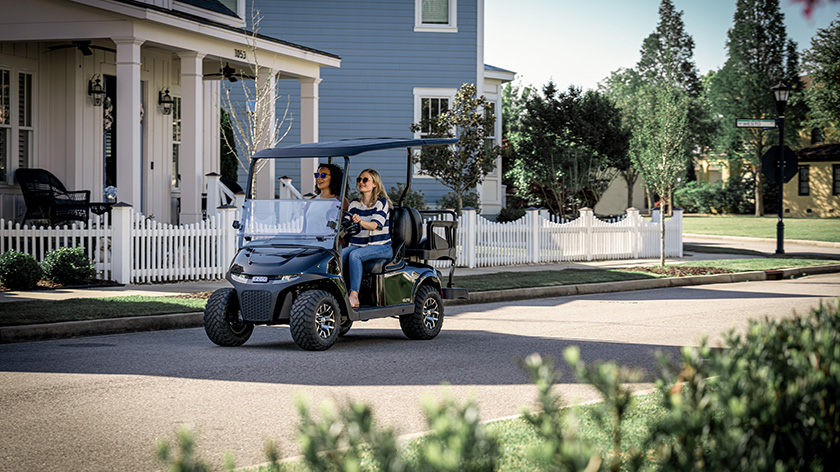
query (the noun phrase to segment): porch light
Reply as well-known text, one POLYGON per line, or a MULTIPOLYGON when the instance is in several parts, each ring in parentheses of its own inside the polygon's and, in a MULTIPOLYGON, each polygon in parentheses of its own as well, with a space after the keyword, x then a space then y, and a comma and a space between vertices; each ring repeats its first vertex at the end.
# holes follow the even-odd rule
POLYGON ((99 74, 95 74, 89 81, 89 87, 88 92, 91 97, 94 106, 102 106, 106 93, 102 84, 99 74))
POLYGON ((169 115, 172 113, 174 102, 174 100, 170 94, 168 88, 164 91, 159 91, 159 104, 163 115, 169 115))
POLYGON ((783 116, 785 111, 786 103, 790 95, 791 87, 785 85, 784 83, 780 82, 779 84, 771 88, 775 98, 777 110, 778 114, 783 116))

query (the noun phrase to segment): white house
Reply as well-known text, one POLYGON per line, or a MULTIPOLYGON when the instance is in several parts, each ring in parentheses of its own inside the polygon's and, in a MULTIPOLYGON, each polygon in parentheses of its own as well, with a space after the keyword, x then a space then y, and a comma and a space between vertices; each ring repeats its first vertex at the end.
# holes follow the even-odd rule
MULTIPOLYGON (((55 174, 69 190, 90 190, 92 201, 102 201, 105 186, 116 186, 118 201, 129 203, 136 209, 161 221, 193 222, 201 218, 201 198, 207 173, 220 171, 219 120, 220 82, 224 68, 249 69, 257 52, 260 66, 272 72, 258 83, 273 84, 275 80, 299 81, 300 112, 296 119, 301 142, 318 142, 319 115, 318 108, 321 67, 340 67, 339 56, 265 36, 250 34, 246 29, 245 0, 0 0, 0 162, 0 218, 19 219, 24 211, 22 194, 13 177, 17 168, 43 168, 55 174), (174 109, 168 115, 162 103, 171 97, 174 109)), ((265 177, 275 179, 270 171, 265 177)))

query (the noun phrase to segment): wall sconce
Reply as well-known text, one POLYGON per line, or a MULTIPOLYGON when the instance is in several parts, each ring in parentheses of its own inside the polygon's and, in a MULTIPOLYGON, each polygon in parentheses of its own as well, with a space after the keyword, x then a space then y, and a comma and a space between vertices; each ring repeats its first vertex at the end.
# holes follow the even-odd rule
POLYGON ((91 97, 93 105, 99 107, 97 106, 102 106, 106 93, 102 84, 99 74, 95 74, 89 81, 89 86, 88 93, 91 97))
POLYGON ((163 115, 170 115, 173 109, 174 101, 173 97, 169 93, 168 87, 165 91, 159 91, 159 101, 158 101, 161 111, 163 115))

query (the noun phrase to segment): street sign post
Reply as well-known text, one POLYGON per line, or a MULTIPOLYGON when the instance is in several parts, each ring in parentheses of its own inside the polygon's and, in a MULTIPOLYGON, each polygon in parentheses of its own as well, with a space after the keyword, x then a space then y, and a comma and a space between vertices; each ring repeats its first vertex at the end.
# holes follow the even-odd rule
POLYGON ((736 119, 736 128, 754 128, 769 129, 773 129, 777 128, 777 121, 774 119, 736 119))
MULTIPOLYGON (((762 172, 767 179, 773 183, 777 183, 777 171, 779 155, 779 145, 773 145, 761 156, 762 172)), ((788 146, 784 146, 784 156, 783 183, 789 182, 798 172, 798 156, 788 146)))

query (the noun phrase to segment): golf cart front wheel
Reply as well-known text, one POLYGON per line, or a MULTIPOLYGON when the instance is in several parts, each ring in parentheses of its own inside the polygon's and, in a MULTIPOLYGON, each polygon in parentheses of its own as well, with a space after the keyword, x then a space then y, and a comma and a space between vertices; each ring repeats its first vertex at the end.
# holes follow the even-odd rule
POLYGON ((441 329, 443 323, 444 311, 442 300, 437 290, 433 286, 425 285, 419 289, 415 299, 415 308, 414 313, 400 316, 400 325, 403 332, 408 338, 416 340, 427 340, 432 339, 437 336, 441 329))
POLYGON ((310 351, 328 350, 336 341, 339 335, 341 314, 338 303, 334 297, 328 292, 323 290, 309 290, 301 293, 292 304, 290 316, 290 327, 293 340, 300 348, 310 351))
POLYGON ((204 326, 209 339, 216 344, 222 346, 239 346, 246 342, 250 337, 253 331, 254 325, 245 321, 242 316, 235 290, 231 288, 222 288, 213 292, 206 305, 204 315, 204 326))

